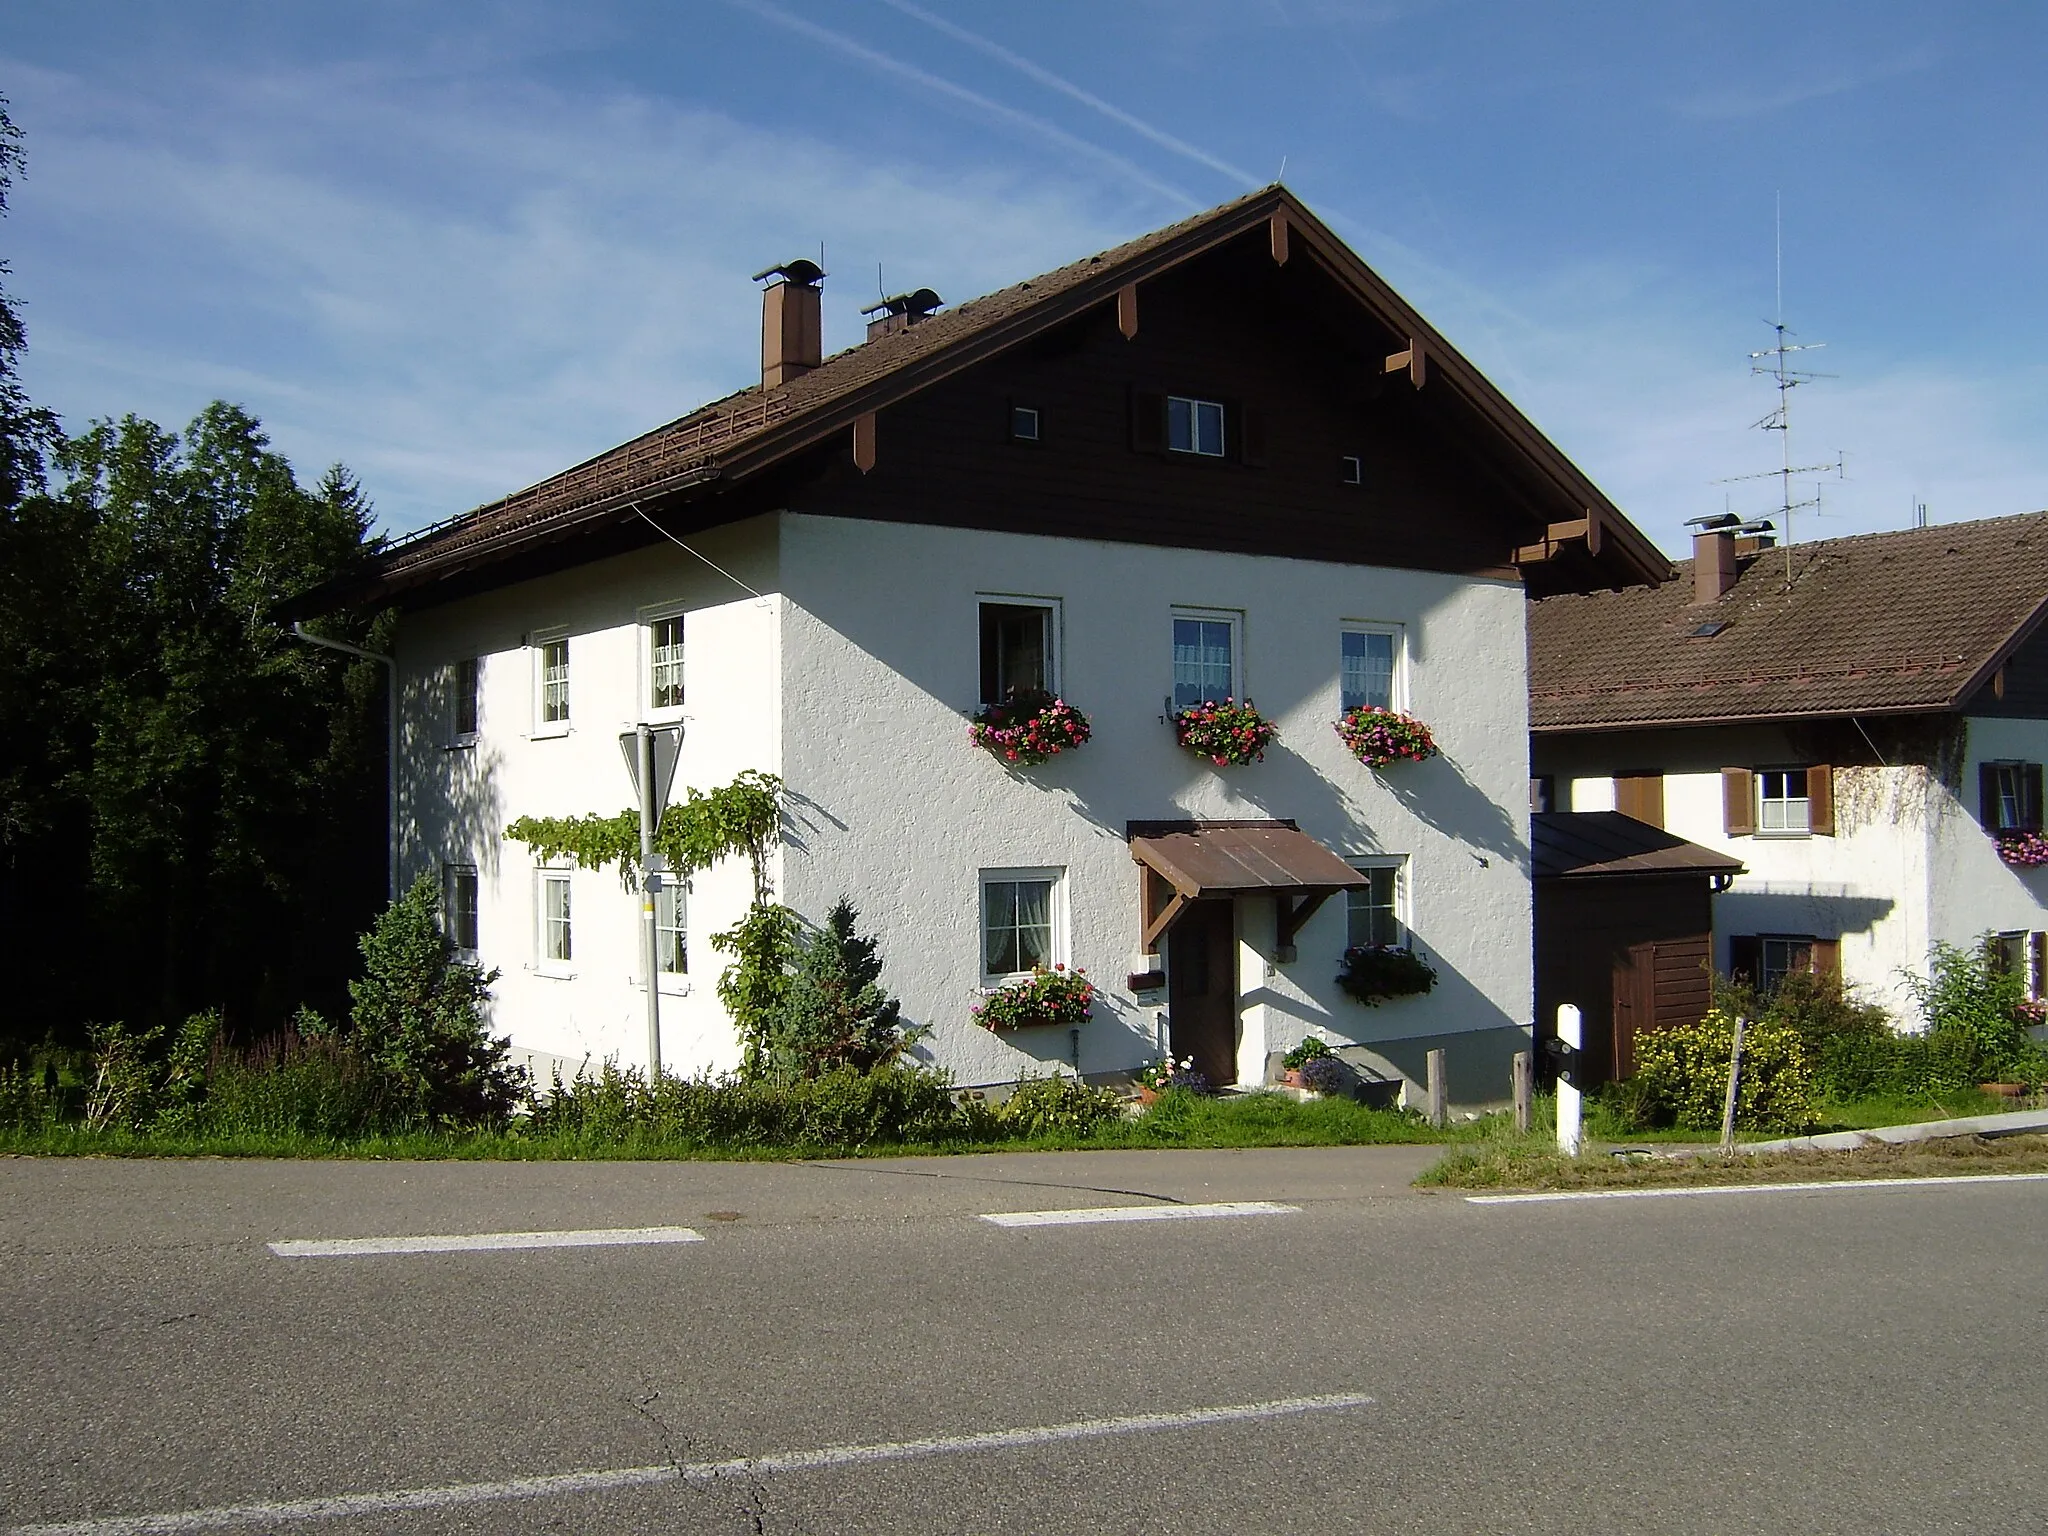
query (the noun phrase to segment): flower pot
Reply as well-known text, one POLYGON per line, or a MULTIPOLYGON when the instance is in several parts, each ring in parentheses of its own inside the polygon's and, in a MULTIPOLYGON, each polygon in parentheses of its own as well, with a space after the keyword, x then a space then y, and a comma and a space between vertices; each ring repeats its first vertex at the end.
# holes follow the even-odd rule
POLYGON ((1300 1089, 1304 1087, 1301 1070, 1297 1068, 1287 1068, 1282 1071, 1281 1082, 1282 1086, 1295 1089, 1300 1089))
POLYGON ((2017 1102, 2026 1096, 2026 1085, 2018 1083, 1988 1082, 1977 1085, 1981 1092, 2017 1102))
POLYGON ((1140 1105, 1149 1107, 1157 1101, 1160 1096, 1160 1090, 1147 1084, 1139 1083, 1136 1087, 1137 1100, 1140 1105))

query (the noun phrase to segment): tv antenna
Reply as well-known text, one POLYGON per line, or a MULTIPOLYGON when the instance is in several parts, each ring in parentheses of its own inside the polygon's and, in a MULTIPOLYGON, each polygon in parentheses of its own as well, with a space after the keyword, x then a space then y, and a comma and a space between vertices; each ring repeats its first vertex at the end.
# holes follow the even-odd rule
POLYGON ((1792 366, 1796 355, 1826 348, 1826 342, 1796 343, 1783 317, 1782 194, 1776 204, 1775 235, 1775 292, 1776 318, 1768 322, 1774 335, 1772 347, 1750 353, 1751 375, 1771 378, 1778 393, 1778 404, 1769 414, 1753 423, 1752 428, 1780 433, 1781 465, 1778 469, 1732 477, 1715 483, 1727 484, 1760 479, 1777 479, 1780 483, 1780 503, 1775 513, 1783 520, 1787 588, 1793 580, 1791 547, 1794 541, 1794 514, 1809 508, 1818 514, 1823 501, 1818 483, 1811 498, 1795 501, 1792 482, 1795 475, 1834 473, 1839 479, 1846 479, 1845 455, 1838 450, 1836 462, 1796 466, 1792 463, 1790 392, 1805 382, 1838 376, 1792 366))

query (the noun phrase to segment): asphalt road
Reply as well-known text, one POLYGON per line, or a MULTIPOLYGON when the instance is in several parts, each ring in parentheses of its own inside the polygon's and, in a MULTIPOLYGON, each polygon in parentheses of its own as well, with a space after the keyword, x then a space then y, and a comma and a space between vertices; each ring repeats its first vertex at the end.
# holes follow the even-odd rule
POLYGON ((0 1531, 65 1523, 92 1536, 159 1530, 938 1533, 1367 1531, 1704 1533, 2048 1530, 2048 1182, 1487 1207, 1404 1188, 1429 1152, 1394 1148, 1230 1153, 1115 1153, 798 1166, 711 1164, 460 1165, 0 1161, 0 1531), (702 1242, 281 1259, 267 1245, 287 1240, 686 1225, 702 1242), (998 1228, 981 1213, 1162 1202, 1280 1201, 1298 1212, 1218 1219, 998 1228), (827 1456, 714 1474, 706 1464, 822 1450, 827 1456), (626 1474, 606 1484, 521 1481, 585 1472, 626 1474), (179 1524, 125 1518, 229 1510, 179 1524), (316 1509, 299 1502, 344 1494, 373 1500, 316 1509), (976 1444, 966 1437, 1081 1425, 976 1444))

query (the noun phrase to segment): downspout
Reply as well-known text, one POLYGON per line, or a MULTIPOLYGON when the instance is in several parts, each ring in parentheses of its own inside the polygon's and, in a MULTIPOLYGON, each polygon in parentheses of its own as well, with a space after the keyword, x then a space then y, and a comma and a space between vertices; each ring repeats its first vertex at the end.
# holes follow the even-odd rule
POLYGON ((387 850, 388 898, 395 901, 399 893, 398 775, 397 757, 399 741, 395 661, 392 656, 367 650, 349 643, 317 635, 306 629, 302 621, 293 621, 292 633, 302 641, 380 664, 385 668, 387 680, 387 850))

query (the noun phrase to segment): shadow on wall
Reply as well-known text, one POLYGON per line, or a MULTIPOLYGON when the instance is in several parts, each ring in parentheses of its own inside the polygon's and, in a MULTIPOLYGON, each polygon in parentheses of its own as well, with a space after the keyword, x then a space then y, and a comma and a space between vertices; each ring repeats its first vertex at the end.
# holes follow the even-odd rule
POLYGON ((1803 892, 1748 892, 1737 890, 1714 896, 1713 924, 1716 934, 1773 934, 1806 935, 1828 939, 1868 931, 1894 911, 1897 903, 1890 897, 1831 895, 1803 892))
POLYGON ((1489 855, 1506 860, 1526 876, 1532 869, 1528 845, 1507 810, 1474 785, 1451 756, 1442 755, 1420 763, 1396 765, 1381 781, 1411 813, 1446 836, 1489 855))
POLYGON ((403 683, 399 705, 402 727, 400 762, 412 769, 400 782, 400 866, 403 871, 439 870, 442 863, 474 863, 484 878, 495 878, 500 869, 503 829, 509 818, 498 788, 504 764, 501 752, 481 745, 449 747, 440 723, 453 719, 452 676, 447 669, 437 669, 423 677, 409 678, 403 683))

